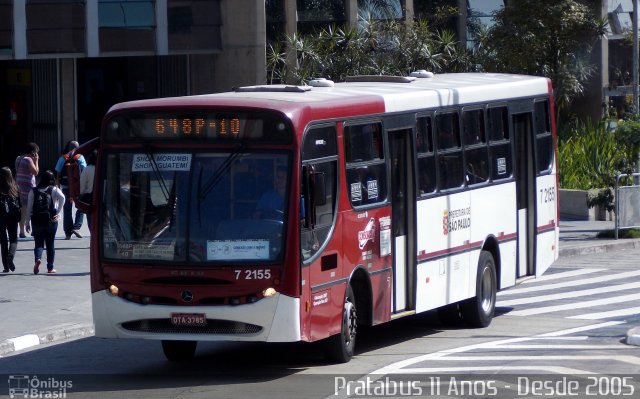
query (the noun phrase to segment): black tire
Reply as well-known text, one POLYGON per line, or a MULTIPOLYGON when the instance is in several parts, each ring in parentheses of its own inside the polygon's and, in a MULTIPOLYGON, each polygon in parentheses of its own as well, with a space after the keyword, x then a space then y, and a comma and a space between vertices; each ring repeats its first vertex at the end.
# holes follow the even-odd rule
POLYGON ((495 312, 497 285, 497 277, 494 258, 489 251, 482 251, 479 258, 478 265, 478 271, 476 281, 476 297, 465 300, 461 304, 461 309, 464 320, 469 326, 476 327, 486 327, 490 325, 495 312))
POLYGON ((162 348, 165 356, 169 361, 174 362, 179 362, 191 360, 194 357, 197 345, 197 341, 180 341, 162 340, 162 348))
POLYGON ((357 314, 355 298, 352 288, 348 285, 345 297, 343 308, 341 332, 340 333, 330 337, 326 341, 326 354, 327 360, 337 363, 346 363, 350 361, 353 356, 357 333, 357 314))

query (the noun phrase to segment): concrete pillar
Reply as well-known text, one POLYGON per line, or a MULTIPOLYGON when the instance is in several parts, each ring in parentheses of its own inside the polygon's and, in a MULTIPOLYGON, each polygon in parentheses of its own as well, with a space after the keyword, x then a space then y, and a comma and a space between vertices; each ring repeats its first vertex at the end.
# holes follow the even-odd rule
POLYGON ((404 3, 404 11, 405 21, 409 24, 411 24, 415 18, 414 4, 414 0, 405 0, 404 3))
POLYGON ((354 28, 358 26, 358 9, 357 0, 345 0, 345 9, 347 21, 348 25, 354 28))
MULTIPOLYGON (((284 3, 286 24, 285 28, 287 37, 292 38, 297 32, 297 7, 296 0, 284 0, 284 3)), ((294 49, 287 43, 286 52, 286 61, 288 69, 291 70, 295 69, 297 62, 296 53, 294 49)))
POLYGON ((266 21, 264 0, 246 0, 242 1, 221 1, 222 20, 229 22, 222 25, 222 43, 223 51, 215 57, 212 74, 215 70, 215 91, 227 91, 236 86, 261 84, 266 83, 266 21))
POLYGON ((458 12, 457 29, 458 41, 463 45, 461 46, 466 47, 467 43, 467 17, 468 19, 467 10, 467 0, 458 0, 457 3, 458 12))
MULTIPOLYGON (((78 136, 77 127, 76 102, 75 103, 76 93, 76 81, 75 77, 76 67, 76 60, 72 58, 63 58, 59 60, 59 102, 60 120, 59 124, 60 134, 59 147, 57 150, 61 149, 68 140, 77 140, 78 136)), ((95 132, 96 136, 99 133, 95 132)))

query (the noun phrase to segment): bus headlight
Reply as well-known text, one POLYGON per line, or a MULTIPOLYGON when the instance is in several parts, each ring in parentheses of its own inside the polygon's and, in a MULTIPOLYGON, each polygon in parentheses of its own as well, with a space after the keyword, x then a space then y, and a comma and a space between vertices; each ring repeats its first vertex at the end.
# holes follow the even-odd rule
POLYGON ((265 289, 263 292, 263 297, 268 298, 266 297, 271 297, 275 296, 277 292, 276 291, 275 289, 270 287, 270 288, 265 289))
POLYGON ((109 289, 109 293, 110 291, 111 295, 116 296, 118 295, 119 291, 118 287, 114 285, 110 285, 109 289))

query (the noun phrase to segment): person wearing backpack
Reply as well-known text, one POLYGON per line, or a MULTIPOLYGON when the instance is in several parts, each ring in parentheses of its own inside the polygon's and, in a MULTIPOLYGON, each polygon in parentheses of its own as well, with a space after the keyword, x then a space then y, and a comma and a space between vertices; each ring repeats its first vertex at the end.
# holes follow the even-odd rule
POLYGON ((80 230, 84 221, 84 213, 76 209, 75 222, 72 214, 73 200, 69 194, 68 169, 74 167, 78 167, 81 173, 84 170, 87 164, 82 154, 76 154, 76 150, 79 146, 79 142, 71 140, 67 142, 55 166, 56 175, 58 183, 66 199, 64 207, 63 224, 63 228, 65 233, 65 237, 68 241, 73 234, 78 238, 82 238, 80 230))
POLYGON ((38 274, 43 252, 46 245, 47 261, 47 269, 48 273, 57 273, 54 268, 55 252, 55 237, 58 226, 58 222, 64 206, 65 201, 65 197, 61 190, 55 184, 55 178, 52 171, 48 170, 42 174, 39 184, 29 193, 28 202, 28 212, 30 225, 34 238, 35 244, 34 251, 35 261, 33 271, 34 274, 38 274))
POLYGON ((15 271, 15 267, 14 260, 17 248, 18 236, 18 224, 21 217, 21 205, 18 187, 11 171, 9 167, 2 167, 0 170, 0 239, 1 253, 3 268, 3 273, 7 273, 10 271, 15 271))

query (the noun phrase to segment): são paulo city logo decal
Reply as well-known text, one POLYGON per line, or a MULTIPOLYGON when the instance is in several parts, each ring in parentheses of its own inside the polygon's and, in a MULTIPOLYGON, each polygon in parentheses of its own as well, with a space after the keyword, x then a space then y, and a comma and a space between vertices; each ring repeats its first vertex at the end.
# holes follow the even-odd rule
POLYGON ((446 235, 448 234, 449 230, 449 214, 448 210, 444 210, 443 215, 443 234, 446 235))

